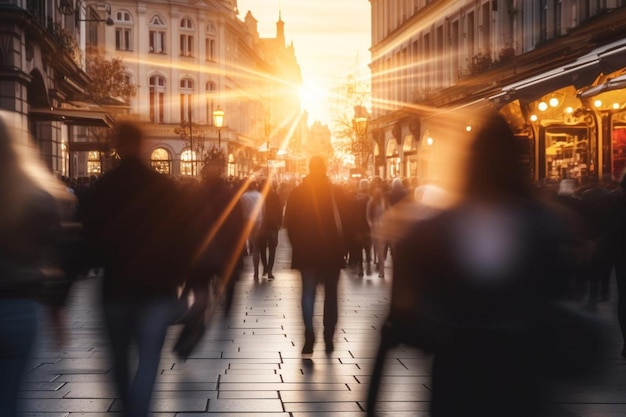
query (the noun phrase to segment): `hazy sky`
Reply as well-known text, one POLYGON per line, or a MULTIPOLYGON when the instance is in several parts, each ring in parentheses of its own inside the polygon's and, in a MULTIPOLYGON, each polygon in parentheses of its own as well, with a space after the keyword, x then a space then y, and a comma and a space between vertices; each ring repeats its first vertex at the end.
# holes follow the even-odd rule
POLYGON ((359 77, 370 77, 367 65, 370 61, 370 54, 368 49, 371 44, 370 31, 370 2, 366 0, 238 0, 239 15, 243 19, 249 9, 258 22, 258 30, 261 37, 275 37, 279 11, 285 24, 285 35, 287 43, 293 41, 298 62, 301 68, 303 79, 303 88, 302 107, 309 112, 309 124, 318 119, 325 123, 330 123, 332 118, 329 114, 333 99, 329 94, 333 87, 343 84, 349 75, 356 72, 359 77))

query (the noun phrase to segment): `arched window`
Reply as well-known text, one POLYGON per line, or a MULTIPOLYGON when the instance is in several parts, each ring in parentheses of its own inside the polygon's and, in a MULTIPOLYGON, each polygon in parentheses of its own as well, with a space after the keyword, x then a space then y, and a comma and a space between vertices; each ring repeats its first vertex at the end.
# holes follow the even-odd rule
POLYGON ((151 166, 159 173, 167 175, 171 175, 171 168, 172 162, 170 153, 166 149, 162 148, 156 148, 151 154, 151 166))
POLYGON ((180 23, 180 56, 192 56, 193 52, 193 22, 188 18, 183 18, 180 23))
POLYGON ((180 81, 180 118, 181 122, 188 121, 193 121, 192 114, 192 104, 194 89, 194 83, 192 79, 185 78, 180 81))
POLYGON ((132 51, 132 36, 133 22, 132 15, 128 11, 124 10, 120 10, 115 13, 115 42, 116 50, 125 51, 132 51))
POLYGON ((206 29, 205 48, 206 57, 206 61, 215 62, 217 54, 216 47, 216 33, 214 24, 211 21, 207 23, 206 29))
POLYGON ((165 23, 162 18, 158 15, 154 15, 150 21, 149 36, 149 53, 159 53, 163 54, 166 53, 166 27, 165 23))
POLYGON ((213 125, 213 112, 215 109, 215 100, 216 84, 212 81, 208 81, 206 84, 206 92, 205 96, 206 102, 206 120, 209 121, 209 124, 213 125))
POLYGON ((182 152, 180 160, 180 174, 183 176, 196 176, 197 170, 198 160, 197 162, 196 152, 190 149, 186 149, 186 150, 182 152))
POLYGON ((151 76, 149 83, 149 98, 150 120, 154 123, 163 123, 164 121, 165 88, 166 86, 164 77, 159 76, 151 76))

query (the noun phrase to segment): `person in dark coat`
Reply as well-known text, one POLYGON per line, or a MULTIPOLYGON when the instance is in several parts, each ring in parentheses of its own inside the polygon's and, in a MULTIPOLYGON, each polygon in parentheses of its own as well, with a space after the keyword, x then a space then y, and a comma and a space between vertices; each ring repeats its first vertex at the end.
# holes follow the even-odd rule
POLYGON ((64 343, 62 306, 69 282, 63 273, 58 244, 64 223, 72 218, 76 200, 63 184, 56 179, 42 160, 37 148, 25 129, 20 129, 14 114, 0 110, 0 416, 11 417, 18 415, 17 405, 24 374, 32 365, 30 361, 37 336, 37 329, 43 327, 54 330, 55 342, 64 343), (39 324, 39 304, 46 305, 45 311, 50 321, 39 324))
POLYGON ((352 207, 352 219, 354 231, 354 238, 353 247, 350 253, 350 261, 354 262, 357 269, 357 275, 361 278, 364 274, 364 269, 363 264, 365 261, 365 273, 369 276, 372 272, 371 268, 372 256, 372 242, 369 224, 367 218, 367 208, 370 197, 370 182, 366 179, 360 179, 357 191, 351 199, 352 207))
POLYGON ((322 157, 312 157, 309 164, 310 174, 290 193, 285 210, 285 224, 292 247, 292 268, 299 270, 302 278, 302 311, 305 328, 305 341, 302 351, 303 355, 312 353, 315 341, 313 316, 317 284, 323 284, 325 289, 324 312, 324 339, 327 353, 334 350, 333 339, 338 318, 338 300, 337 287, 341 268, 344 264, 344 256, 347 247, 346 243, 351 232, 348 225, 348 202, 341 188, 332 184, 326 173, 326 163, 322 157))
POLYGON ((200 312, 208 308, 209 284, 218 278, 219 286, 218 296, 224 296, 225 312, 230 312, 234 297, 235 285, 239 278, 243 265, 243 251, 247 235, 245 231, 244 218, 240 200, 241 191, 230 187, 222 175, 225 160, 221 152, 213 153, 213 158, 207 159, 202 170, 203 181, 193 190, 186 228, 188 234, 186 246, 190 247, 187 269, 187 281, 193 290, 195 299, 194 308, 200 312))
MULTIPOLYGON (((547 338, 533 338, 536 323, 532 318, 538 308, 543 312, 550 311, 553 301, 567 294, 567 259, 563 251, 566 240, 562 222, 548 209, 536 200, 518 162, 513 133, 502 116, 495 114, 485 118, 469 150, 462 199, 457 205, 432 218, 416 222, 398 243, 395 255, 390 322, 395 324, 404 338, 414 337, 414 344, 433 352, 431 416, 436 417, 478 416, 485 417, 509 416, 528 417, 540 415, 543 374, 549 366, 542 355, 553 347, 547 338), (414 327, 417 322, 431 324, 414 327), (433 325, 443 322, 444 326, 433 325)), ((550 323, 549 313, 538 319, 550 323)))
POLYGON ((260 253, 261 261, 264 267, 263 276, 267 275, 269 280, 274 280, 273 270, 278 239, 279 232, 282 225, 284 208, 276 188, 275 184, 271 182, 263 185, 262 189, 264 196, 264 213, 258 242, 260 253))
POLYGON ((177 306, 177 288, 180 281, 182 255, 176 251, 182 246, 178 210, 179 194, 176 184, 147 165, 140 158, 143 133, 140 127, 132 122, 122 122, 117 125, 113 143, 121 159, 119 166, 101 177, 93 186, 83 201, 82 214, 88 242, 104 268, 102 299, 105 325, 112 351, 115 379, 126 417, 140 417, 147 416, 162 349, 168 326, 174 322, 177 306), (131 357, 135 342, 138 365, 134 374, 131 357))

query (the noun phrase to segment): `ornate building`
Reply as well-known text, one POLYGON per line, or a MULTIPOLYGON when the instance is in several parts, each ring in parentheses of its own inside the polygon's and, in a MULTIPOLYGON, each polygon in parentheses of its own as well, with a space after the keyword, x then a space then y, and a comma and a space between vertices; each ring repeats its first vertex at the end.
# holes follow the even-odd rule
MULTIPOLYGON (((30 131, 50 169, 57 175, 70 175, 72 164, 70 157, 70 141, 79 126, 110 127, 113 123, 111 116, 103 109, 81 102, 85 88, 92 81, 84 70, 83 54, 76 33, 76 26, 85 15, 64 14, 57 0, 38 1, 26 0, 0 0, 0 109, 12 112, 22 125, 30 131)), ((80 9, 84 12, 92 13, 90 9, 80 9)), ((91 35, 97 37, 97 27, 91 35)))
MULTIPOLYGON (((609 173, 619 175, 626 165, 626 105, 623 88, 626 84, 626 2, 622 0, 587 1, 583 0, 400 0, 394 1, 370 0, 372 11, 372 89, 373 117, 370 124, 378 175, 386 177, 403 176, 425 177, 429 161, 440 145, 453 143, 462 137, 461 131, 454 137, 437 131, 436 115, 454 108, 478 109, 487 104, 501 110, 517 133, 520 147, 526 151, 525 160, 529 174, 534 180, 573 178, 582 181, 609 173)), ((463 130, 471 130, 471 121, 458 121, 463 130)))
POLYGON ((93 0, 0 1, 0 56, 2 68, 2 108, 18 112, 24 124, 28 124, 52 170, 60 174, 76 177, 98 174, 107 168, 112 156, 104 127, 112 127, 115 118, 128 116, 137 118, 144 124, 147 135, 144 157, 160 172, 175 176, 198 176, 205 152, 214 146, 220 147, 227 156, 227 175, 248 175, 264 164, 258 148, 268 140, 271 131, 281 132, 286 109, 299 114, 300 105, 297 93, 302 82, 293 45, 285 45, 284 24, 280 19, 276 39, 260 39, 252 15, 245 22, 240 19, 236 0, 107 1, 93 0), (126 101, 113 96, 99 107, 85 102, 85 92, 92 81, 85 71, 88 58, 97 55, 107 59, 120 59, 124 66, 123 76, 136 86, 136 95, 126 101), (222 114, 223 125, 216 125, 214 115, 222 114))
MULTIPOLYGON (((254 26, 239 19, 236 1, 109 1, 114 25, 106 28, 105 39, 99 50, 105 57, 120 57, 126 65, 128 76, 138 87, 137 96, 130 101, 130 113, 139 115, 146 124, 148 138, 145 155, 159 171, 176 176, 198 176, 204 154, 211 146, 219 146, 227 156, 227 176, 248 176, 263 164, 257 150, 266 140, 271 100, 281 103, 284 99, 273 90, 277 79, 281 78, 281 68, 275 64, 271 52, 258 47, 260 40, 254 26), (214 112, 219 109, 223 111, 223 127, 214 124, 214 112)), ((289 51, 294 65, 292 69, 300 74, 292 47, 289 51)), ((278 34, 282 39, 284 49, 284 36, 282 30, 278 34)), ((289 85, 297 92, 298 84, 289 85)))

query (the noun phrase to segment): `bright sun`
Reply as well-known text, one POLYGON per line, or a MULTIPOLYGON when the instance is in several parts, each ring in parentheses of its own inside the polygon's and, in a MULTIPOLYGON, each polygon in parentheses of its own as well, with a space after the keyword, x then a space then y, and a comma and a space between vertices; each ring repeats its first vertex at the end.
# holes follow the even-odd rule
POLYGON ((329 104, 328 99, 329 95, 325 87, 320 84, 304 82, 300 90, 301 107, 309 112, 309 120, 319 120, 326 122, 329 104))

